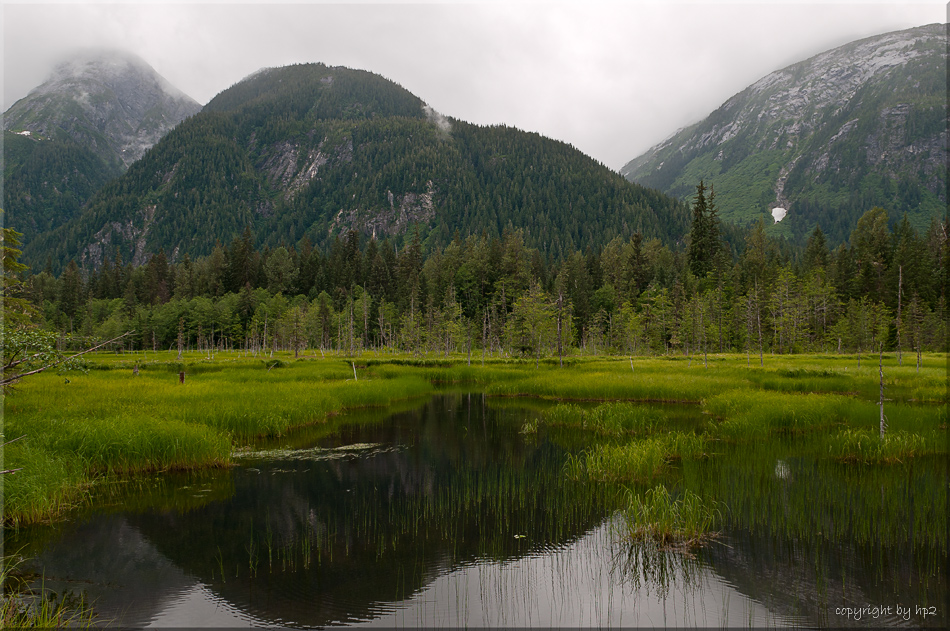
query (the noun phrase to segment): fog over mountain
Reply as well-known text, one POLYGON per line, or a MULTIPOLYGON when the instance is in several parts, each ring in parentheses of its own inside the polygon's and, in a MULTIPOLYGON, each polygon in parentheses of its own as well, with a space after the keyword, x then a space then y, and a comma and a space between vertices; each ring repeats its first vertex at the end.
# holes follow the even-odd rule
POLYGON ((4 115, 3 129, 17 132, 26 131, 41 137, 63 140, 67 138, 89 148, 111 166, 117 166, 123 171, 166 133, 185 118, 196 113, 202 108, 196 101, 172 85, 139 57, 131 53, 113 50, 87 50, 56 66, 46 81, 12 106, 4 115))
POLYGON ((200 105, 168 82, 140 58, 130 53, 112 50, 86 50, 57 65, 43 83, 13 105, 4 115, 3 221, 24 234, 26 240, 57 227, 76 215, 89 198, 109 180, 121 174, 159 140, 185 118, 199 112, 200 105))
POLYGON ((818 53, 864 37, 946 20, 945 3, 811 1, 807 2, 658 2, 650 1, 541 3, 523 0, 503 2, 343 3, 257 1, 253 3, 5 3, 3 40, 5 109, 43 80, 53 65, 80 47, 106 46, 133 51, 201 104, 259 68, 311 62, 366 69, 397 81, 439 111, 479 125, 505 124, 568 143, 615 170, 684 125, 695 123, 731 96, 766 74, 818 53))
POLYGON ((701 179, 715 184, 721 217, 744 224, 763 218, 770 224, 778 218, 785 234, 805 234, 819 224, 834 242, 846 241, 859 216, 875 205, 885 208, 894 221, 906 212, 917 230, 925 230, 931 219, 946 213, 946 70, 946 24, 935 24, 857 40, 769 74, 728 100, 702 121, 681 131, 628 163, 620 172, 630 180, 681 198, 690 196, 701 179))

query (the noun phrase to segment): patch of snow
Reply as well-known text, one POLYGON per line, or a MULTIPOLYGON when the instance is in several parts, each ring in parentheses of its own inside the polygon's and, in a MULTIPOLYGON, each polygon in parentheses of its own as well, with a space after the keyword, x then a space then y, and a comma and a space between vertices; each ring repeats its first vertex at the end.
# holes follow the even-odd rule
POLYGON ((787 214, 787 209, 780 207, 772 208, 771 213, 774 219, 774 222, 777 223, 783 220, 787 214))
POLYGON ((27 130, 23 130, 25 131, 15 132, 19 135, 23 136, 27 136, 27 137, 31 136, 31 131, 27 130))

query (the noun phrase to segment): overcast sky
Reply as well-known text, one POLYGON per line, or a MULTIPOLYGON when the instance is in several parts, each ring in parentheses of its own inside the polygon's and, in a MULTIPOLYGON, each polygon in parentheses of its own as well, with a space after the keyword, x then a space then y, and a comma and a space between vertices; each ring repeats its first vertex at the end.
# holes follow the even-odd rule
POLYGON ((178 88, 204 104, 216 94, 259 68, 314 61, 374 71, 400 84, 443 114, 478 124, 506 124, 568 142, 617 171, 624 164, 684 126, 700 120, 734 94, 768 73, 857 38, 946 20, 946 5, 941 2, 815 2, 809 3, 739 2, 735 3, 575 2, 371 3, 172 2, 160 4, 79 2, 46 4, 2 0, 4 110, 42 82, 54 64, 79 47, 111 47, 135 52, 178 88))

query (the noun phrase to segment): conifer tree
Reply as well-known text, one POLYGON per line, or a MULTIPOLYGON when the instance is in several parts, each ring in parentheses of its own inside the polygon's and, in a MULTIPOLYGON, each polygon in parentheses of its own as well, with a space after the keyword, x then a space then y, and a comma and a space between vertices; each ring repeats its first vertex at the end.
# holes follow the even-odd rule
POLYGON ((706 189, 704 182, 700 181, 692 208, 692 218, 687 255, 690 269, 696 277, 702 279, 706 274, 714 269, 721 246, 720 228, 717 209, 715 205, 715 198, 714 191, 710 186, 710 194, 708 200, 705 193, 706 189))

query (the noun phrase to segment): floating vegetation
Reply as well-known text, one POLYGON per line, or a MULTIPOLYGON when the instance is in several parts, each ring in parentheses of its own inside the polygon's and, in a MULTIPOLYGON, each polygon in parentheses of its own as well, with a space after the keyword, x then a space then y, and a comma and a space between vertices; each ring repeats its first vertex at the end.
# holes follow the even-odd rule
POLYGON ((713 531, 721 520, 721 513, 716 506, 707 504, 697 494, 685 489, 678 499, 674 499, 664 485, 661 484, 647 490, 641 495, 628 490, 629 506, 623 512, 627 536, 634 541, 648 540, 662 547, 673 547, 688 548, 699 544, 717 534, 713 531))
POLYGON ((276 461, 280 460, 301 461, 322 461, 352 459, 403 450, 403 446, 372 443, 357 443, 333 448, 326 448, 316 447, 304 449, 275 449, 243 452, 235 456, 242 460, 257 460, 276 461))

